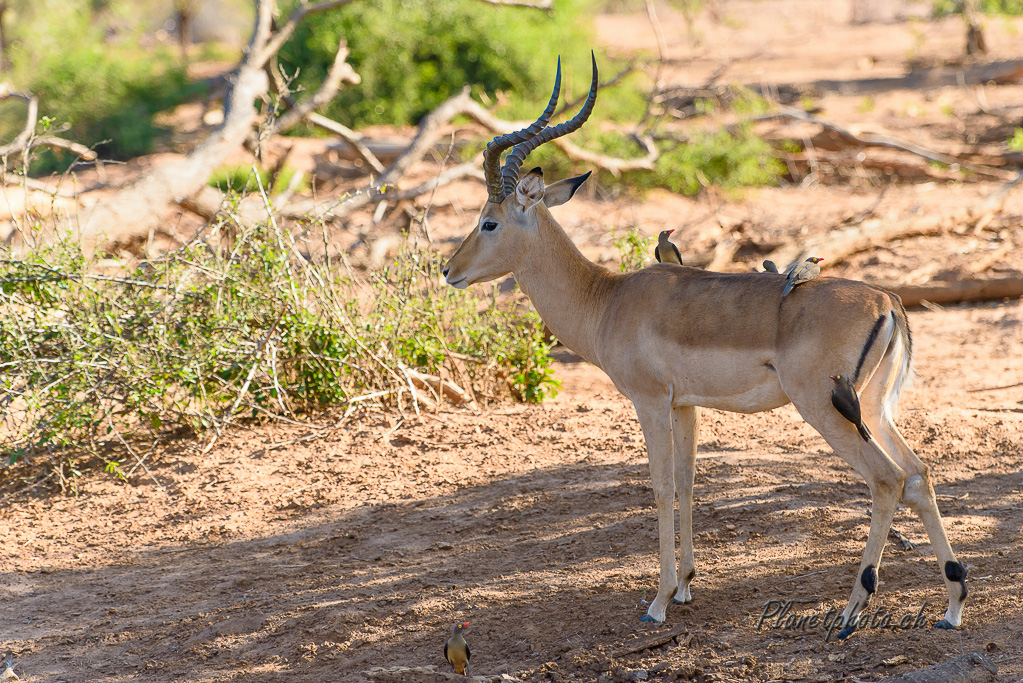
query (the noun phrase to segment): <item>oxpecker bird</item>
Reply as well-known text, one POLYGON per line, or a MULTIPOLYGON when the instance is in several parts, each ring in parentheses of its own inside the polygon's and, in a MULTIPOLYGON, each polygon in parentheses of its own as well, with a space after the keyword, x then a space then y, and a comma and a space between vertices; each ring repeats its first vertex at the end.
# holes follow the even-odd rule
POLYGON ((469 646, 461 634, 462 629, 468 626, 468 622, 455 625, 452 635, 446 642, 444 646, 444 654, 446 659, 452 666, 455 672, 462 675, 468 675, 468 668, 470 656, 471 656, 469 646))
POLYGON ((776 265, 773 261, 769 260, 765 260, 762 264, 765 272, 775 273, 779 273, 778 269, 776 265))
POLYGON ((658 242, 655 248, 655 258, 660 263, 674 263, 682 266, 681 254, 678 247, 668 240, 669 235, 673 232, 673 229, 659 232, 658 242))
POLYGON ((788 280, 782 293, 782 296, 786 296, 794 287, 809 281, 817 277, 820 273, 820 269, 817 264, 823 260, 822 258, 810 257, 804 262, 796 266, 788 275, 788 280))
POLYGON ((837 411, 857 428, 861 436, 865 441, 869 441, 871 437, 869 430, 862 422, 860 405, 858 397, 854 387, 848 378, 840 374, 829 377, 836 383, 832 391, 832 402, 837 411))
POLYGON ((11 680, 20 680, 19 676, 14 671, 13 658, 11 654, 6 655, 4 670, 0 674, 0 681, 11 680))

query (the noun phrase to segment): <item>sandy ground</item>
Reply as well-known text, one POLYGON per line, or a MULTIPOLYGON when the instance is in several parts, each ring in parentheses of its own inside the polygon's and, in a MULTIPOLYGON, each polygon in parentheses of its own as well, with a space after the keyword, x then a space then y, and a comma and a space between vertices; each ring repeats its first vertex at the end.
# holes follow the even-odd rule
MULTIPOLYGON (((600 371, 560 348, 556 352, 563 391, 540 407, 504 403, 482 414, 450 410, 415 418, 375 412, 324 437, 293 443, 309 429, 270 427, 230 434, 205 456, 189 441, 173 445, 126 485, 91 475, 78 499, 7 476, 0 479, 0 651, 13 654, 16 672, 27 681, 364 681, 373 666, 434 666, 447 671, 440 649, 454 622, 467 621, 475 674, 507 673, 531 681, 656 680, 734 681, 873 681, 980 651, 1000 666, 999 681, 1023 680, 1023 618, 1018 601, 1023 578, 1023 384, 1023 366, 1023 302, 1004 301, 911 311, 918 377, 903 399, 900 426, 919 456, 929 465, 951 542, 968 569, 970 597, 960 631, 929 629, 943 614, 946 592, 921 522, 901 507, 894 525, 916 548, 889 538, 872 607, 896 620, 923 612, 926 629, 864 629, 840 643, 820 629, 790 631, 760 618, 773 601, 792 601, 791 613, 809 616, 845 606, 866 538, 870 503, 867 487, 790 406, 753 416, 704 411, 694 508, 697 566, 691 605, 670 607, 664 626, 639 622, 657 584, 656 521, 642 438, 632 408, 600 371), (640 647, 651 634, 671 634, 656 647, 640 647)), ((720 2, 725 17, 701 27, 701 45, 692 47, 681 18, 662 10, 679 83, 700 83, 722 58, 734 59, 739 81, 769 74, 779 82, 899 75, 910 57, 935 60, 960 42, 957 24, 906 19, 921 6, 906 4, 869 24, 849 24, 847 2, 720 2)), ((558 210, 558 217, 591 259, 611 261, 614 232, 636 226, 648 234, 676 226, 683 251, 700 251, 729 233, 762 245, 821 234, 877 201, 877 184, 820 182, 695 200, 660 193, 610 202, 587 195, 558 210)), ((1017 275, 1023 267, 1020 196, 1011 195, 1003 212, 981 229, 965 224, 868 250, 830 272, 884 283, 961 276, 978 257, 1009 244, 983 275, 1017 275)), ((823 96, 829 117, 846 122, 872 119, 901 134, 954 138, 956 123, 941 112, 941 97, 980 117, 974 90, 944 88, 880 93, 867 113, 860 94, 823 96)), ((1000 184, 925 181, 894 186, 875 209, 878 220, 923 220, 977 205, 1000 184)), ((437 193, 431 227, 440 249, 452 251, 483 197, 480 186, 466 182, 437 193)), ((616 50, 651 44, 644 15, 600 19, 603 41, 616 50)), ((997 58, 1023 57, 1023 47, 1001 20, 990 22, 997 58)), ((1014 86, 986 89, 989 106, 1009 106, 1014 86)), ((753 249, 734 268, 750 268, 762 257, 753 249)), ((397 673, 391 680, 443 680, 397 673)))

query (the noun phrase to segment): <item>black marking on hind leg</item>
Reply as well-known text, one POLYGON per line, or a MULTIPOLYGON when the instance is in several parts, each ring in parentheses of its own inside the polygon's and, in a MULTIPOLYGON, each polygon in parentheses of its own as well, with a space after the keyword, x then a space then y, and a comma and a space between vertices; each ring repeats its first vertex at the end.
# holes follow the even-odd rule
POLYGON ((879 333, 887 316, 882 314, 875 323, 869 334, 858 361, 852 379, 853 383, 857 381, 868 353, 879 333))
POLYGON ((961 594, 958 601, 964 602, 968 595, 968 590, 966 584, 966 571, 965 567, 961 562, 955 561, 946 561, 944 568, 944 572, 947 579, 951 582, 959 582, 961 586, 961 594))
POLYGON ((695 576, 696 572, 695 573, 695 569, 694 569, 690 571, 686 577, 685 582, 686 580, 686 585, 689 585, 695 576))
POLYGON ((872 565, 868 565, 861 574, 861 584, 868 594, 868 595, 872 594, 876 591, 877 581, 877 573, 875 567, 872 565))

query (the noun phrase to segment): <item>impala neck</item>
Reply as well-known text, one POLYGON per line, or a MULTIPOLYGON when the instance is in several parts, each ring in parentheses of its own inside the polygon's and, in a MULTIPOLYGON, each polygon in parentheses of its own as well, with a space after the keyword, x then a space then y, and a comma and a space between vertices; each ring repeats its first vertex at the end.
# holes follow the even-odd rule
POLYGON ((545 323, 563 344, 593 364, 600 366, 595 350, 597 329, 607 300, 616 285, 617 278, 606 269, 588 260, 579 250, 545 208, 539 208, 539 239, 534 241, 514 274, 517 282, 526 294, 545 323))

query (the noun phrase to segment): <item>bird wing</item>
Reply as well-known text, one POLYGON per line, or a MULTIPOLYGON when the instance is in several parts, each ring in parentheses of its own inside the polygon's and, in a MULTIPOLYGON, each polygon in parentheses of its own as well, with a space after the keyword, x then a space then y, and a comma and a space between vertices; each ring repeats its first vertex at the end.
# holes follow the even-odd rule
POLYGON ((669 245, 677 260, 680 265, 682 264, 681 254, 679 248, 673 243, 668 242, 669 245))
POLYGON ((443 650, 445 659, 450 663, 451 663, 451 658, 450 658, 448 653, 449 647, 449 642, 451 641, 446 641, 443 650))
POLYGON ((467 642, 466 641, 465 647, 466 661, 468 662, 471 656, 471 654, 469 646, 467 642))

